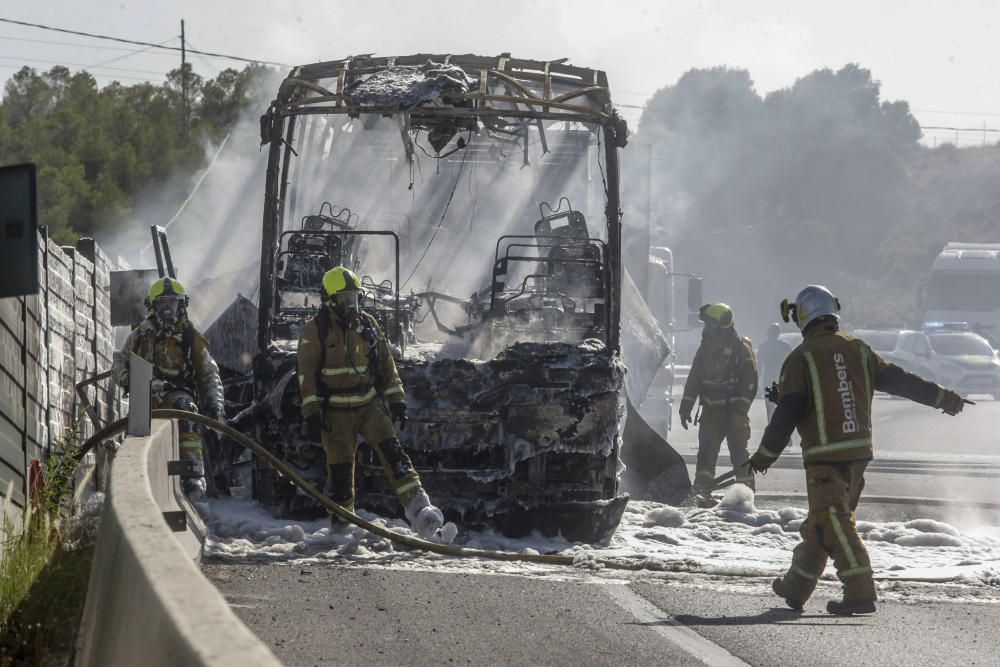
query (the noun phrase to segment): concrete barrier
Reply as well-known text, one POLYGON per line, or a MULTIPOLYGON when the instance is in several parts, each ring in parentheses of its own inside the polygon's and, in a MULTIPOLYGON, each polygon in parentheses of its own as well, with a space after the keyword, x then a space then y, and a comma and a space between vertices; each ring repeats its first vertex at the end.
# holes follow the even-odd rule
POLYGON ((265 645, 238 619, 217 589, 204 576, 198 567, 205 528, 181 493, 177 477, 167 477, 166 461, 178 458, 178 442, 175 422, 156 420, 149 438, 127 438, 119 451, 112 468, 78 642, 77 663, 85 667, 127 665, 162 666, 276 666, 281 664, 265 645), (173 533, 161 513, 184 508, 188 514, 188 530, 173 533))

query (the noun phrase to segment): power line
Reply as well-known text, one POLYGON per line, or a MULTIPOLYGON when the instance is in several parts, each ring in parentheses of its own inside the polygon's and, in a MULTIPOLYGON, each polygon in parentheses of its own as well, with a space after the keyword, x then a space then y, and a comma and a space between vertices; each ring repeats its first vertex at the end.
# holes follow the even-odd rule
MULTIPOLYGON (((132 81, 149 82, 149 78, 137 77, 115 74, 109 74, 95 73, 96 76, 132 81)), ((6 69, 19 70, 25 65, 8 65, 0 64, 0 69, 6 69)))
MULTIPOLYGON (((135 50, 129 52, 109 60, 106 60, 94 65, 86 66, 89 68, 100 68, 112 63, 149 51, 155 47, 150 46, 135 50)), ((177 39, 177 37, 173 37, 159 44, 162 45, 177 39)))
POLYGON ((31 62, 45 64, 84 67, 93 67, 96 69, 102 69, 145 74, 165 75, 165 72, 127 68, 89 66, 84 63, 80 63, 61 61, 55 61, 31 58, 26 58, 6 56, 0 56, 0 60, 4 60, 22 62, 31 62))
MULTIPOLYGON (((165 50, 182 51, 181 47, 164 46, 152 43, 68 29, 21 21, 0 17, 0 22, 63 33, 136 45, 153 47, 165 50)), ((188 50, 186 51, 207 56, 216 57, 257 64, 263 64, 279 66, 288 66, 283 63, 258 59, 253 59, 230 55, 211 52, 188 50)))
MULTIPOLYGON (((0 35, 0 40, 16 41, 19 42, 44 44, 66 46, 99 50, 118 51, 133 51, 133 49, 126 47, 119 47, 103 45, 86 44, 75 42, 67 42, 48 40, 20 38, 4 35, 0 35)), ((173 54, 165 53, 151 54, 154 55, 167 56, 174 57, 173 54)))
POLYGON ((941 126, 925 126, 921 125, 920 130, 935 130, 940 131, 963 132, 990 133, 1000 133, 1000 129, 987 128, 983 127, 975 128, 965 128, 941 126))
MULTIPOLYGON (((207 58, 201 57, 201 62, 214 71, 217 76, 220 72, 207 58)), ((190 39, 186 39, 187 43, 193 46, 193 41, 192 43, 190 39)), ((189 52, 197 53, 199 52, 188 48, 189 52)))

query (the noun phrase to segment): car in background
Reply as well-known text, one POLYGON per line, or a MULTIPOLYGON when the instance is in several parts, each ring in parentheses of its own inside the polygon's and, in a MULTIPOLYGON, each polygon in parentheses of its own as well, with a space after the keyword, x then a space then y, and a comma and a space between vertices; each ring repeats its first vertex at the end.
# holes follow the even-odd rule
POLYGON ((895 349, 902 330, 901 329, 863 328, 859 328, 849 333, 855 337, 863 340, 876 352, 884 356, 891 353, 895 349))
POLYGON ((947 328, 939 326, 931 326, 922 330, 900 332, 895 349, 887 358, 907 370, 966 396, 973 394, 989 394, 996 400, 1000 400, 1000 356, 982 336, 961 327, 947 328))

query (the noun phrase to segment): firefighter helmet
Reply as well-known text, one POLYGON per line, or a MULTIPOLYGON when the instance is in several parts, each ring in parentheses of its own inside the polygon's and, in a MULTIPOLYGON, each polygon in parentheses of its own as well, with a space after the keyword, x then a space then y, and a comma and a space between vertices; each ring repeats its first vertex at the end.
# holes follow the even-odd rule
POLYGON ((322 280, 324 297, 328 299, 342 292, 353 292, 361 290, 361 282, 357 275, 345 267, 341 266, 336 266, 325 273, 322 280))
POLYGON ((145 304, 155 317, 163 331, 172 331, 177 323, 186 316, 186 309, 189 299, 185 289, 181 283, 170 277, 163 277, 152 283, 147 293, 145 304))
POLYGON ((707 325, 713 325, 723 329, 732 328, 734 325, 734 315, 732 309, 725 303, 704 304, 699 311, 699 319, 707 325))
POLYGON ((781 312, 784 322, 794 321, 800 330, 804 330, 811 323, 819 318, 829 316, 839 320, 839 312, 841 308, 839 301, 826 287, 819 285, 809 285, 799 292, 792 304, 786 299, 781 302, 781 312))
POLYGON ((175 279, 168 277, 164 277, 153 282, 149 288, 147 295, 147 305, 151 304, 155 299, 162 297, 183 297, 186 302, 187 294, 185 289, 181 283, 175 279))

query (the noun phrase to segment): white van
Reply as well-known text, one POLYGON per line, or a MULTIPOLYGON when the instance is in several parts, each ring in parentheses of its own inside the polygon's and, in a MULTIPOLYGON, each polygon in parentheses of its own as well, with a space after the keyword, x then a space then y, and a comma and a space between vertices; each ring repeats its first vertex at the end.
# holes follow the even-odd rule
POLYGON ((1000 337, 1000 243, 993 244, 949 242, 934 261, 930 278, 926 287, 923 322, 966 322, 972 330, 985 336, 995 348, 1000 337))

